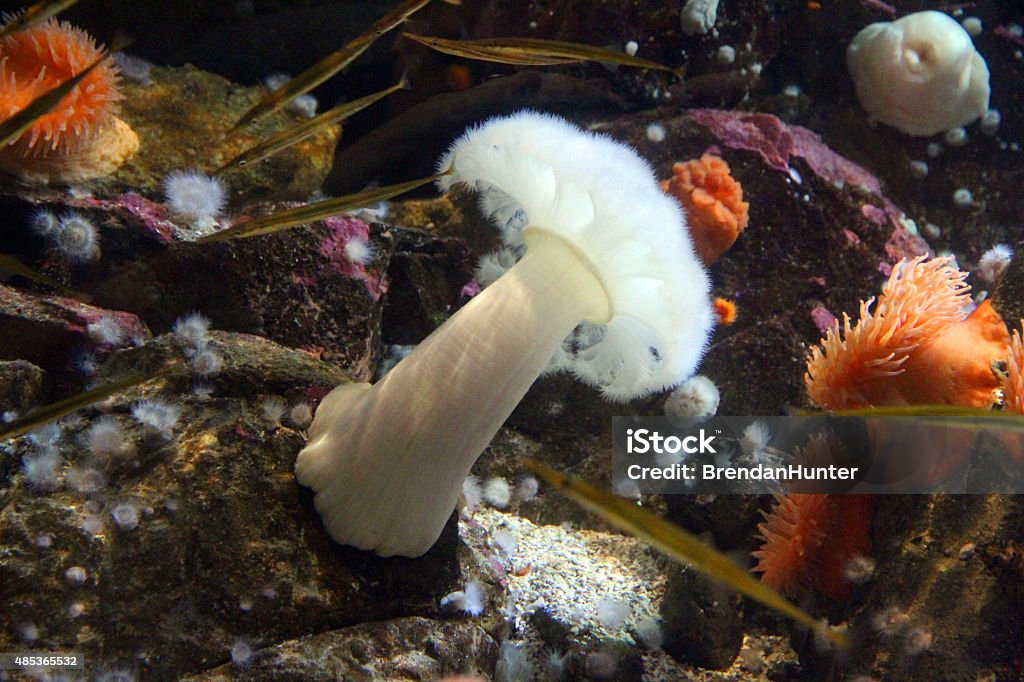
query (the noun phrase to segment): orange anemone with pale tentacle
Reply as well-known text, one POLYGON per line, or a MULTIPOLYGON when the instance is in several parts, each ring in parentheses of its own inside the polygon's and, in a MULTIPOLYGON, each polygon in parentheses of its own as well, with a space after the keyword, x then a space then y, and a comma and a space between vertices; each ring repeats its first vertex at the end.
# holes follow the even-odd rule
MULTIPOLYGON (((138 148, 138 139, 134 132, 116 116, 120 95, 118 70, 109 61, 97 67, 62 99, 55 109, 39 118, 23 135, 0 151, 0 169, 28 181, 68 183, 87 180, 111 173, 138 148)), ((39 25, 13 33, 0 40, 0 120, 8 118, 23 109, 36 98, 81 72, 102 55, 102 50, 87 33, 66 23, 52 19, 39 25)))
POLYGON ((920 257, 896 264, 873 311, 873 299, 861 303, 860 318, 854 326, 845 313, 842 334, 837 323, 808 359, 805 381, 810 398, 824 410, 910 404, 942 404, 989 408, 996 399, 1000 381, 992 366, 1003 358, 1010 339, 1002 320, 986 300, 968 315, 963 311, 971 302, 965 273, 951 266, 949 259, 940 258, 929 260, 920 257))
POLYGON ((672 169, 673 177, 660 183, 663 190, 678 199, 686 214, 688 227, 697 252, 705 265, 710 265, 732 246, 749 221, 748 203, 743 201, 741 185, 732 177, 728 164, 721 158, 705 153, 700 159, 675 163, 672 169))
POLYGON ((854 557, 869 555, 871 546, 870 530, 875 508, 873 496, 866 495, 791 494, 778 496, 775 505, 758 529, 764 541, 761 548, 752 555, 759 561, 754 570, 762 574, 762 582, 789 596, 795 596, 801 588, 809 586, 837 600, 846 599, 852 586, 844 574, 854 557))

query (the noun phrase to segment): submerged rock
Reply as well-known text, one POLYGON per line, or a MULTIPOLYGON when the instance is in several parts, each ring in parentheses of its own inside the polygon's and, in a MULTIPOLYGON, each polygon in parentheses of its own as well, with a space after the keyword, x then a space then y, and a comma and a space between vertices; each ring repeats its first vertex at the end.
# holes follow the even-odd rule
POLYGON ((268 648, 254 650, 247 658, 221 666, 203 674, 183 679, 199 682, 219 682, 224 680, 267 681, 287 679, 318 681, 357 679, 366 682, 393 682, 435 680, 446 674, 485 674, 494 668, 498 654, 498 646, 481 627, 471 623, 434 621, 419 617, 411 617, 382 622, 372 622, 327 632, 315 636, 284 642, 268 648))
MULTIPOLYGON (((301 353, 252 336, 213 332, 208 346, 222 357, 222 369, 198 395, 187 378, 160 380, 118 395, 103 405, 105 418, 92 408, 62 422, 53 442, 71 469, 98 466, 87 448, 75 446, 100 419, 114 419, 131 448, 101 468, 107 485, 88 492, 69 478, 51 494, 33 491, 18 473, 6 480, 0 523, 0 598, 6 606, 0 648, 13 651, 29 643, 19 636, 18 624, 30 624, 37 637, 31 645, 53 651, 83 651, 91 665, 137 665, 144 678, 165 679, 215 666, 227 659, 235 639, 242 638, 261 646, 332 627, 435 611, 438 596, 451 590, 456 578, 454 525, 449 525, 436 546, 421 560, 383 559, 335 544, 322 529, 309 493, 296 484, 291 468, 304 440, 301 432, 269 414, 261 402, 268 396, 284 396, 288 405, 347 381, 345 372, 301 353), (148 433, 128 415, 138 400, 161 400, 177 406, 181 414, 164 435, 148 433), (62 577, 71 566, 83 566, 89 578, 81 585, 69 585, 62 577)), ((99 381, 160 366, 180 356, 175 339, 168 334, 140 348, 117 352, 100 368, 99 381)), ((6 458, 24 456, 34 447, 26 438, 5 445, 6 458)))
MULTIPOLYGON (((262 88, 237 85, 220 76, 190 66, 178 67, 152 67, 150 84, 126 82, 122 116, 140 136, 140 146, 137 154, 106 182, 96 185, 105 193, 129 190, 157 196, 163 178, 174 170, 195 170, 210 172, 245 150, 301 120, 287 113, 278 112, 261 121, 227 134, 235 123, 264 93, 262 88)), ((224 179, 232 189, 231 207, 241 206, 256 199, 286 199, 305 198, 318 191, 329 168, 341 128, 327 127, 310 138, 263 161, 225 173, 224 179)))

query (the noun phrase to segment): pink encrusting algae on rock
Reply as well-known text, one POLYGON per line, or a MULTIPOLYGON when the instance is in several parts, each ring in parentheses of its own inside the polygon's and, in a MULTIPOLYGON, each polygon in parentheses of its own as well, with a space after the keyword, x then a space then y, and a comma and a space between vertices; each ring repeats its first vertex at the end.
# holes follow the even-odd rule
POLYGON ((369 245, 369 226, 361 220, 348 217, 333 217, 325 220, 324 225, 330 230, 330 234, 321 241, 320 253, 326 260, 329 269, 343 276, 361 280, 374 300, 378 300, 387 291, 387 281, 382 274, 368 270, 369 261, 364 263, 352 258, 349 246, 354 242, 369 245))
POLYGON ((865 214, 878 223, 878 211, 884 212, 893 231, 886 245, 886 253, 893 262, 932 252, 924 240, 907 230, 903 222, 904 212, 883 194, 880 180, 865 168, 836 153, 823 142, 817 133, 801 126, 787 124, 770 114, 711 109, 692 109, 687 114, 696 122, 704 126, 726 147, 758 153, 768 166, 781 172, 789 173, 796 158, 803 161, 817 176, 838 188, 852 185, 861 188, 876 197, 881 207, 869 204, 865 214))

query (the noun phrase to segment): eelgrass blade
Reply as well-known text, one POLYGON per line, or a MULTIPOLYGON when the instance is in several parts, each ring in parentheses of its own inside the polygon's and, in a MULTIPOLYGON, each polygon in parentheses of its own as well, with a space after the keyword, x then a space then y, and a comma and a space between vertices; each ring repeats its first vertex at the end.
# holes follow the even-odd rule
POLYGON ((16 16, 0 29, 0 39, 17 32, 29 28, 45 21, 77 3, 79 0, 42 0, 16 16))
POLYGON ((524 466, 539 478, 589 511, 595 513, 610 524, 650 545, 676 561, 690 566, 712 579, 718 581, 827 637, 838 646, 846 644, 842 633, 826 630, 818 620, 732 562, 727 556, 709 547, 694 535, 621 497, 594 487, 577 478, 556 472, 531 459, 525 459, 524 466))
POLYGON ((26 434, 65 415, 87 407, 114 394, 156 379, 175 375, 179 371, 172 368, 166 368, 154 373, 130 377, 97 387, 31 411, 27 414, 7 424, 0 426, 0 441, 26 434))
POLYGON ((388 88, 333 108, 297 125, 288 128, 236 156, 213 172, 219 174, 234 167, 241 167, 260 161, 313 135, 324 128, 341 122, 394 92, 408 87, 408 81, 404 76, 400 82, 388 88))
POLYGON ((838 416, 864 417, 873 416, 947 416, 992 417, 998 419, 1004 419, 1015 416, 1021 417, 1012 413, 999 413, 987 408, 981 408, 944 404, 936 404, 934 405, 900 405, 842 409, 825 412, 806 411, 807 414, 826 414, 838 416))
POLYGON ((232 131, 269 114, 281 108, 293 99, 308 92, 332 77, 353 62, 380 37, 402 23, 410 16, 431 1, 429 0, 407 0, 373 24, 368 31, 354 39, 341 48, 307 69, 277 89, 269 93, 243 115, 233 127, 232 131))
POLYGON ((4 254, 0 254, 0 269, 12 275, 18 275, 45 285, 60 291, 66 295, 73 295, 73 292, 54 280, 25 265, 10 255, 4 254))
POLYGON ((990 409, 951 405, 897 405, 846 409, 824 412, 801 410, 796 413, 802 416, 821 415, 868 418, 879 417, 902 417, 913 418, 913 423, 944 427, 975 430, 1000 429, 1005 431, 1024 432, 1024 416, 1013 412, 997 411, 990 409))
POLYGON ((633 56, 622 52, 581 44, 559 41, 525 38, 494 38, 474 40, 452 40, 403 32, 403 36, 438 51, 460 57, 516 65, 554 65, 590 61, 666 71, 682 78, 683 70, 633 56))
POLYGON ((226 229, 197 239, 196 242, 210 242, 252 237, 269 234, 341 214, 387 200, 437 180, 441 174, 412 181, 376 188, 353 194, 303 205, 257 218, 245 220, 226 229))
MULTIPOLYGON (((0 123, 0 148, 12 143, 28 130, 39 118, 51 112, 71 90, 83 80, 96 68, 109 58, 109 53, 104 53, 82 71, 67 80, 43 93, 34 99, 24 108, 9 118, 0 123)), ((122 50, 131 41, 126 39, 119 39, 116 46, 111 46, 112 51, 122 50)))

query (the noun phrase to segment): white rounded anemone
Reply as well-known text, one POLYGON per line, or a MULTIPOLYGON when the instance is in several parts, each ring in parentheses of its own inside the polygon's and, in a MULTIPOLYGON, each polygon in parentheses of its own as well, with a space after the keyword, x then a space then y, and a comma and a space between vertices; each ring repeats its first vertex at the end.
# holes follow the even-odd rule
POLYGON ((860 103, 872 117, 909 135, 928 136, 971 123, 987 112, 989 101, 989 72, 983 57, 976 51, 969 35, 954 19, 938 11, 923 11, 905 16, 893 22, 874 23, 864 28, 854 38, 847 49, 847 63, 860 103))
POLYGON ((525 253, 520 260, 434 332, 377 384, 341 385, 324 399, 309 430, 310 440, 296 462, 296 479, 316 492, 315 503, 329 533, 336 541, 387 555, 419 556, 433 545, 451 513, 471 466, 553 356, 561 352, 572 372, 611 399, 626 400, 677 385, 696 369, 712 326, 709 281, 690 243, 679 205, 661 191, 650 167, 628 147, 548 115, 525 112, 492 120, 460 137, 439 163, 451 172, 439 182, 443 190, 459 184, 481 192, 483 207, 499 225, 507 244, 525 253))

